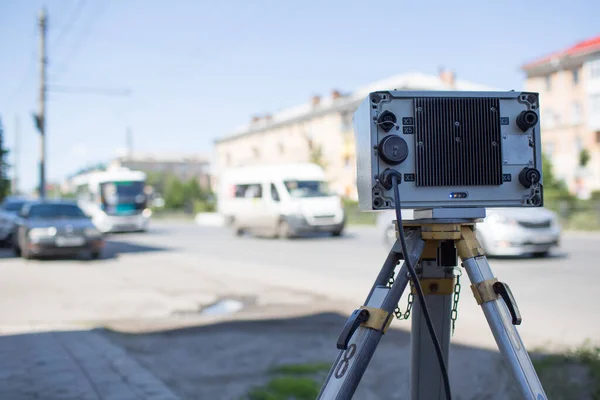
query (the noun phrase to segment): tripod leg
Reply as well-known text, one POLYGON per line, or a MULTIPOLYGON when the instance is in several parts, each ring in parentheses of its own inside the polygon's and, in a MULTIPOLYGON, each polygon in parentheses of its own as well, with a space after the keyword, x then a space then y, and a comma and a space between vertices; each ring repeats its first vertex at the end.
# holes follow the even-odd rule
MULTIPOLYGON (((346 324, 338 340, 337 346, 340 351, 322 387, 317 399, 333 399, 340 400, 351 399, 372 357, 381 338, 394 316, 393 312, 409 281, 407 268, 403 265, 397 275, 391 288, 386 286, 387 282, 400 258, 399 244, 397 240, 374 284, 364 306, 354 312, 346 324)), ((413 231, 406 237, 409 254, 403 257, 409 257, 414 266, 421 256, 424 246, 420 231, 413 231)))
MULTIPOLYGON (((453 268, 446 268, 456 266, 456 250, 452 241, 449 246, 450 257, 436 257, 436 241, 427 242, 421 263, 420 281, 425 295, 435 331, 439 339, 443 355, 447 365, 449 352, 451 331, 451 312, 454 283, 453 268), (450 261, 449 265, 441 265, 442 261, 450 261)), ((412 311, 411 346, 411 400, 445 400, 444 384, 436 351, 428 331, 424 316, 419 302, 415 300, 412 311)), ((439 249, 443 251, 448 247, 445 242, 439 249)))
POLYGON ((547 397, 530 359, 529 355, 515 326, 521 322, 521 317, 515 302, 507 285, 497 281, 494 277, 489 264, 478 243, 474 233, 470 227, 462 227, 463 238, 457 246, 462 260, 462 264, 466 271, 472 284, 474 294, 483 311, 501 353, 510 371, 520 393, 524 399, 541 400, 547 400, 547 397))

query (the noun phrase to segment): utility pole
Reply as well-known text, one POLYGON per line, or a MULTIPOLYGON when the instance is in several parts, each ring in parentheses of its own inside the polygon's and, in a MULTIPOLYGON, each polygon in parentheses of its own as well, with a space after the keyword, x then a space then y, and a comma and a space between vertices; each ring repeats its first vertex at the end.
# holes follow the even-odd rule
POLYGON ((39 111, 36 117, 36 124, 40 134, 40 154, 39 177, 39 197, 43 199, 45 196, 46 189, 45 168, 45 130, 46 126, 45 115, 46 91, 46 69, 47 65, 46 52, 46 42, 47 20, 46 11, 44 7, 40 14, 39 20, 40 36, 40 82, 39 105, 39 111))
POLYGON ((13 171, 12 194, 19 194, 19 155, 20 147, 19 143, 20 139, 20 120, 17 114, 15 117, 15 142, 13 152, 13 171))

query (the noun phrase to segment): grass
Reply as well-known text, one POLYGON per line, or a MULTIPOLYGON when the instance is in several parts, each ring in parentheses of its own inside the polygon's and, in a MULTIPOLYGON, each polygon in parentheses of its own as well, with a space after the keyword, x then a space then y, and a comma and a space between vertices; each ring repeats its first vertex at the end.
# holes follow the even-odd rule
POLYGON ((327 363, 309 363, 307 364, 294 364, 284 365, 273 368, 270 372, 276 375, 264 386, 255 388, 248 393, 247 400, 311 400, 315 399, 320 390, 323 374, 329 370, 331 364, 327 363))
POLYGON ((577 400, 585 399, 600 400, 600 347, 592 345, 589 341, 574 350, 558 354, 539 356, 532 355, 532 361, 548 397, 552 399, 577 400))

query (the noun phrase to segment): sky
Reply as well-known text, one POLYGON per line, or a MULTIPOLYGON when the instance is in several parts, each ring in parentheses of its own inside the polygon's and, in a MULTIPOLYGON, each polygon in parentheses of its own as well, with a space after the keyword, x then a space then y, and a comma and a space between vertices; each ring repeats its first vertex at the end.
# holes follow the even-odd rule
MULTIPOLYGON (((0 0, 0 111, 8 150, 14 150, 18 135, 18 168, 21 190, 32 190, 38 183, 39 138, 31 114, 37 110, 40 77, 38 61, 39 37, 36 18, 44 5, 48 14, 48 74, 46 156, 48 181, 58 182, 82 167, 109 160, 125 151, 127 129, 131 128, 134 152, 157 153, 214 154, 214 140, 248 122, 253 115, 270 113, 305 102, 313 95, 328 95, 334 88, 348 93, 360 86, 401 73, 420 72, 437 75, 440 66, 455 71, 458 78, 507 90, 523 88, 524 76, 519 68, 523 63, 600 34, 600 0, 583 0, 425 1, 305 1, 105 0, 0 0), (91 87, 95 93, 76 93, 91 87)), ((9 161, 14 164, 14 151, 9 161)))

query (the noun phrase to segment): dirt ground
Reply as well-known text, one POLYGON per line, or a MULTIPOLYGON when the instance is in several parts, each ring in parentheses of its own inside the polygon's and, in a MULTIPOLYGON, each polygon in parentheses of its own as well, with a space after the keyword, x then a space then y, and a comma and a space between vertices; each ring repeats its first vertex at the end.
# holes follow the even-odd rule
MULTIPOLYGON (((125 323, 104 332, 112 341, 121 346, 143 366, 151 371, 183 399, 244 399, 252 388, 266 384, 272 377, 272 369, 281 365, 332 362, 337 354, 335 343, 348 315, 342 312, 316 312, 316 308, 296 309, 288 307, 284 309, 241 312, 235 315, 235 320, 207 321, 179 321, 182 327, 171 329, 173 321, 163 321, 163 327, 155 321, 154 326, 129 326, 125 323), (264 315, 286 315, 266 319, 264 315)), ((504 364, 498 352, 453 344, 450 356, 450 379, 455 400, 484 399, 512 399, 516 395, 504 364)), ((398 399, 407 398, 409 387, 410 338, 409 332, 397 328, 405 324, 397 321, 383 338, 355 395, 355 399, 398 399)), ((326 372, 319 378, 325 378, 326 372)))

